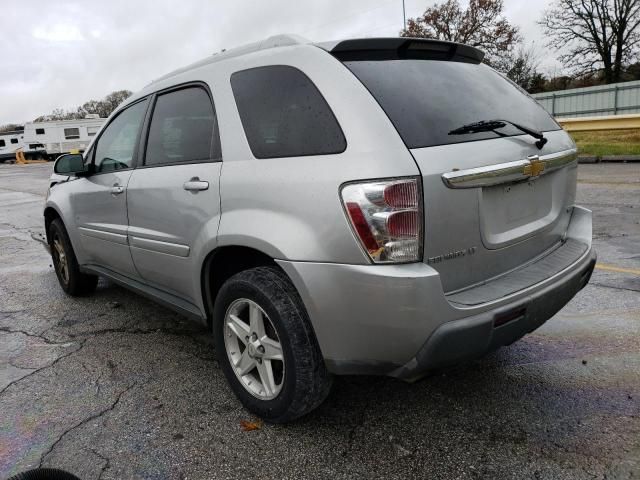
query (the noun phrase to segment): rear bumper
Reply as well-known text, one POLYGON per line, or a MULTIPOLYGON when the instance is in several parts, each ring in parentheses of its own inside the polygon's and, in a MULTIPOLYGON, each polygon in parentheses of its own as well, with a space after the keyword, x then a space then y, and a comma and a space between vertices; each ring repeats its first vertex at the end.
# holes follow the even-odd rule
POLYGON ((463 305, 444 294, 438 272, 427 264, 385 265, 353 265, 282 261, 278 262, 293 281, 307 309, 328 368, 335 374, 382 374, 410 380, 430 370, 479 356, 499 346, 508 344, 537 328, 564 306, 588 281, 595 264, 595 254, 591 247, 591 211, 575 206, 566 239, 583 244, 582 254, 559 271, 549 271, 548 276, 532 284, 479 304, 463 305))
POLYGON ((429 371, 479 357, 502 346, 509 345, 528 333, 538 328, 561 309, 588 283, 596 263, 596 253, 591 249, 586 262, 556 282, 530 295, 496 309, 463 319, 446 323, 437 328, 410 362, 389 374, 394 377, 410 380, 429 371))

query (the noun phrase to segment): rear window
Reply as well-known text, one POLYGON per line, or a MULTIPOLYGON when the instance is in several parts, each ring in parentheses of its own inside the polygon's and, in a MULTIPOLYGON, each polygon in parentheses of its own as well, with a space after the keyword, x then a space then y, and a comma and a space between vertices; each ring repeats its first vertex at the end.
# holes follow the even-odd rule
POLYGON ((509 125, 496 131, 482 132, 472 134, 454 135, 448 134, 453 130, 467 124, 484 120, 508 120, 541 131, 560 130, 559 126, 547 112, 530 97, 486 65, 444 61, 403 59, 399 60, 369 61, 360 60, 344 62, 374 96, 391 120, 409 148, 416 148, 480 140, 507 136, 522 135, 521 131, 509 125))
POLYGON ((287 66, 267 66, 236 72, 231 76, 231 84, 242 123, 253 155, 257 158, 266 158, 334 154, 343 152, 346 148, 346 141, 342 131, 330 108, 321 94, 308 77, 298 69, 287 66))

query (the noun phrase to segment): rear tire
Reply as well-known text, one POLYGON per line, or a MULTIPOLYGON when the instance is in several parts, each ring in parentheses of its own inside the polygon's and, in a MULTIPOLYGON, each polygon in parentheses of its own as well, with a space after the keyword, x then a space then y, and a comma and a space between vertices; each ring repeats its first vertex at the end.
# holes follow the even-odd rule
POLYGON ((79 266, 65 227, 60 219, 54 219, 50 225, 49 230, 49 244, 54 267, 59 282, 63 290, 68 294, 74 296, 83 296, 94 292, 98 282, 98 276, 85 274, 80 271, 79 266))
POLYGON ((294 286, 282 271, 274 267, 258 267, 238 273, 225 282, 219 292, 215 303, 213 325, 217 357, 229 384, 246 409, 271 423, 284 423, 292 421, 308 413, 320 405, 330 392, 332 377, 326 369, 322 355, 303 304, 294 286), (262 322, 258 318, 262 318, 263 329, 255 326, 262 322))

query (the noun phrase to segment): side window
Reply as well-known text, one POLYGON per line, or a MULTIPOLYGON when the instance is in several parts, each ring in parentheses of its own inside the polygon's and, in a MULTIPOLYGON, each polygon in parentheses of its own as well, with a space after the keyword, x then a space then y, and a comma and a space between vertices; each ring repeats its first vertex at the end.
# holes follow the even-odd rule
POLYGON ((87 135, 90 136, 95 136, 98 130, 98 127, 92 126, 87 126, 87 135))
POLYGON ((307 76, 298 69, 287 66, 267 66, 236 72, 231 77, 231 85, 244 130, 253 154, 257 158, 266 158, 332 154, 343 152, 346 148, 346 141, 342 131, 332 111, 319 91, 307 76))
POLYGON ((79 139, 80 137, 80 133, 79 128, 66 128, 65 127, 64 132, 65 139, 79 139))
POLYGON ((166 93, 158 96, 154 108, 148 136, 145 159, 145 165, 150 166, 155 165, 203 161, 221 158, 214 110, 211 101, 206 91, 199 87, 191 87, 166 93))
POLYGON ((6 145, 6 143, 4 139, 2 140, 0 140, 0 147, 5 147, 6 145))
POLYGON ((36 134, 38 135, 45 134, 45 129, 43 128, 36 128, 36 134))
POLYGON ((119 170, 132 167, 133 157, 140 127, 146 111, 147 99, 129 107, 120 113, 106 128, 98 140, 95 149, 95 168, 96 172, 101 172, 119 170))

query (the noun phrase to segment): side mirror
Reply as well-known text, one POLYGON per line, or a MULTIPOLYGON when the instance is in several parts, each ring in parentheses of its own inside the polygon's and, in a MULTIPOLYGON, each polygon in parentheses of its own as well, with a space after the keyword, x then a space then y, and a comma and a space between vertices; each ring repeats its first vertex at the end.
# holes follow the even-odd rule
POLYGON ((54 164, 54 173, 61 175, 73 175, 87 173, 88 171, 88 166, 84 164, 84 160, 82 154, 64 154, 57 158, 54 164))

